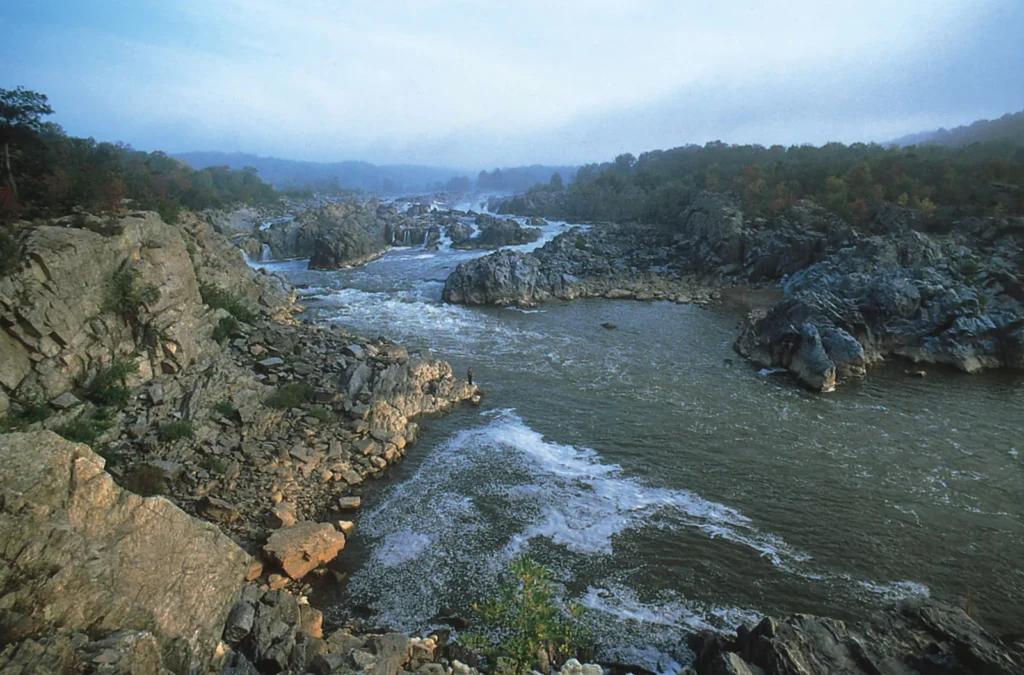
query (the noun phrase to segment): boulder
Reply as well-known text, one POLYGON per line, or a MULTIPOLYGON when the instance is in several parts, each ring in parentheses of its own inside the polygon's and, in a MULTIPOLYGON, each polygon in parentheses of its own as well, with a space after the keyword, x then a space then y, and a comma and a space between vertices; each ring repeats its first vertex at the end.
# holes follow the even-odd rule
POLYGON ((263 549, 273 560, 277 562, 288 576, 295 580, 299 580, 314 569, 334 559, 345 546, 345 535, 326 523, 304 522, 277 530, 271 535, 263 549))
POLYGON ((0 436, 0 623, 5 629, 5 641, 15 641, 60 631, 83 631, 101 635, 121 630, 149 632, 155 638, 167 668, 178 673, 204 670, 213 655, 234 595, 242 581, 250 557, 215 527, 192 518, 164 498, 144 498, 119 488, 104 470, 104 460, 84 445, 73 444, 50 432, 0 436))

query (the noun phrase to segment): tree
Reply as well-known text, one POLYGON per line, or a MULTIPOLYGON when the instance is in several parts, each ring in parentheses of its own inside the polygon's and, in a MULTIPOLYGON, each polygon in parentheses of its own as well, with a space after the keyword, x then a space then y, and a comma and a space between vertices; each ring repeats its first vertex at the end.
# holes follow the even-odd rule
POLYGON ((560 191, 564 189, 564 185, 562 177, 558 171, 552 174, 550 180, 549 185, 551 189, 556 191, 560 191))
POLYGON ((46 95, 19 87, 13 90, 0 89, 0 143, 2 143, 4 165, 7 175, 7 182, 15 201, 17 198, 17 189, 10 161, 10 146, 38 134, 42 128, 42 116, 54 114, 46 95))

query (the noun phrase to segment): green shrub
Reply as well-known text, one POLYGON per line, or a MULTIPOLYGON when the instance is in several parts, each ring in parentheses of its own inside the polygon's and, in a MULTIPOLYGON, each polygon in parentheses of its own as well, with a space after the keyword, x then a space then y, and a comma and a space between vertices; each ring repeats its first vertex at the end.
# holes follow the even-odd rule
POLYGON ((240 329, 240 325, 237 319, 233 316, 227 316, 221 318, 218 324, 214 329, 212 337, 219 343, 223 344, 227 338, 234 334, 237 334, 240 329))
POLYGON ((245 301, 227 290, 208 284, 200 283, 200 291, 203 302, 213 309, 225 309, 237 320, 246 323, 252 323, 257 318, 255 312, 249 307, 245 301))
POLYGON ((484 632, 480 635, 472 635, 459 639, 463 644, 486 645, 483 654, 496 663, 501 661, 516 673, 527 673, 543 665, 539 661, 538 654, 542 651, 548 656, 549 666, 559 664, 573 657, 586 657, 592 649, 587 622, 584 620, 582 607, 571 602, 566 614, 556 604, 556 587, 547 568, 524 556, 512 561, 506 580, 502 581, 495 596, 485 602, 473 606, 484 632))
POLYGON ((284 409, 298 407, 312 400, 315 393, 314 388, 309 384, 302 382, 295 382, 283 386, 279 388, 265 399, 265 404, 270 407, 280 409, 284 409))
POLYGON ((22 264, 24 259, 23 250, 23 244, 13 235, 4 229, 0 229, 0 277, 4 277, 18 270, 22 264))
POLYGON ((309 410, 308 414, 314 418, 322 422, 326 422, 333 418, 332 411, 323 406, 316 406, 309 410))
POLYGON ((190 422, 182 420, 174 420, 162 424, 157 431, 157 435, 160 442, 165 443, 170 443, 185 438, 194 438, 194 430, 190 422))
POLYGON ((136 269, 123 267, 115 271, 111 279, 103 306, 103 310, 117 314, 130 324, 134 326, 138 325, 141 312, 147 304, 156 303, 160 297, 160 290, 152 284, 139 284, 141 273, 136 269))
POLYGON ((112 361, 110 366, 98 372, 85 388, 84 395, 87 399, 98 405, 120 408, 126 405, 130 399, 131 391, 124 385, 124 381, 127 376, 139 372, 139 366, 135 361, 119 360, 112 361))
POLYGON ((6 417, 0 420, 0 433, 5 433, 23 430, 34 423, 43 421, 52 416, 53 412, 49 405, 33 399, 27 399, 21 403, 20 407, 17 411, 8 413, 6 417))
POLYGON ((84 411, 79 417, 55 428, 54 431, 69 441, 81 443, 93 446, 100 435, 112 427, 113 423, 113 417, 111 411, 106 408, 99 407, 84 411))
POLYGON ((215 456, 207 455, 200 462, 200 467, 212 473, 223 474, 227 472, 227 462, 223 459, 215 456))
POLYGON ((238 412, 237 408, 233 404, 230 400, 225 399, 219 402, 214 406, 214 410, 223 417, 229 419, 234 419, 238 412))

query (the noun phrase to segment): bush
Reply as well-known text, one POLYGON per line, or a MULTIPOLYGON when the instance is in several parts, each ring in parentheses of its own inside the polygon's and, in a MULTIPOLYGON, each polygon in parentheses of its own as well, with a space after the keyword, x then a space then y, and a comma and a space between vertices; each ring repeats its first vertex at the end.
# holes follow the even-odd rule
POLYGON ((6 230, 0 229, 0 277, 6 276, 18 270, 22 263, 24 258, 23 253, 23 246, 20 240, 6 230))
POLYGON ((194 431, 192 425, 188 421, 180 420, 163 423, 159 428, 157 434, 159 441, 163 443, 170 443, 185 438, 194 438, 194 431))
POLYGON ((223 344, 227 338, 234 334, 237 334, 240 329, 240 325, 237 319, 233 316, 227 316, 221 318, 218 324, 214 329, 212 336, 218 343, 223 344))
POLYGON ((495 661, 505 661, 516 673, 527 673, 536 668, 545 669, 538 656, 542 652, 548 656, 548 666, 556 666, 573 657, 586 657, 591 650, 589 632, 581 606, 570 602, 567 614, 556 605, 556 587, 547 568, 524 556, 511 562, 508 577, 500 584, 497 594, 490 600, 473 606, 485 631, 483 635, 472 635, 462 641, 474 645, 485 645, 484 654, 495 661))
POLYGON ((322 422, 327 422, 332 418, 332 414, 330 410, 323 406, 317 406, 309 410, 309 415, 322 422))
POLYGON ((200 284, 200 291, 203 302, 213 309, 226 309, 236 320, 246 323, 252 323, 257 318, 255 313, 242 299, 228 291, 209 284, 200 284))
POLYGON ((312 400, 315 393, 314 388, 309 384, 302 382, 296 382, 282 386, 265 399, 264 403, 270 407, 280 409, 294 408, 299 406, 312 400))
POLYGON ((200 462, 200 467, 212 473, 223 474, 227 471, 227 463, 224 459, 210 455, 203 458, 200 462))
POLYGON ((160 297, 160 290, 152 284, 139 284, 140 273, 137 269, 121 267, 113 274, 103 306, 103 310, 117 314, 130 324, 134 326, 138 325, 141 312, 147 304, 156 303, 160 297))
POLYGON ((98 437, 114 425, 110 409, 99 407, 85 411, 77 418, 55 428, 54 431, 69 441, 86 444, 91 446, 95 444, 98 437))
POLYGON ((86 387, 84 393, 85 398, 101 406, 123 407, 128 403, 131 393, 130 389, 124 386, 124 380, 128 375, 138 373, 139 365, 133 361, 121 360, 115 360, 110 366, 98 372, 92 379, 86 387))
POLYGON ((234 419, 238 413, 237 409, 230 400, 225 399, 221 401, 214 406, 214 410, 223 417, 229 419, 234 419))
POLYGON ((21 403, 20 409, 15 412, 10 413, 4 418, 0 420, 0 433, 5 433, 23 430, 32 424, 48 419, 54 413, 49 405, 35 400, 30 399, 21 403))

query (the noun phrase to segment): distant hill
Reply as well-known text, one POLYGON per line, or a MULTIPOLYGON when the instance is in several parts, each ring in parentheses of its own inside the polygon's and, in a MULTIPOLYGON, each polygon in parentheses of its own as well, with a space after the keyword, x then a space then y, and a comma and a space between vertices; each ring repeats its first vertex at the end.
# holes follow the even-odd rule
POLYGON ((548 166, 538 165, 497 169, 480 172, 475 181, 470 178, 471 173, 451 168, 410 165, 377 165, 362 161, 346 161, 329 163, 309 162, 256 156, 251 154, 198 151, 173 155, 196 169, 214 166, 227 166, 232 169, 255 168, 262 179, 278 189, 359 190, 370 193, 389 194, 443 190, 463 191, 471 189, 511 191, 524 190, 538 183, 548 183, 554 173, 559 173, 566 184, 574 178, 577 166, 548 166))
POLYGON ((943 128, 933 131, 911 134, 895 140, 893 143, 901 146, 918 145, 934 145, 948 147, 960 147, 979 142, 996 141, 1003 141, 1024 146, 1024 111, 1005 115, 995 120, 979 120, 969 125, 962 126, 949 130, 943 128))
POLYGON ((295 188, 360 190, 371 193, 388 194, 450 188, 455 189, 467 189, 470 181, 465 172, 450 168, 407 165, 388 165, 380 166, 361 161, 348 161, 325 163, 290 160, 248 154, 198 151, 174 155, 197 169, 213 166, 227 166, 233 169, 240 169, 248 166, 257 169, 260 177, 279 189, 295 188))

